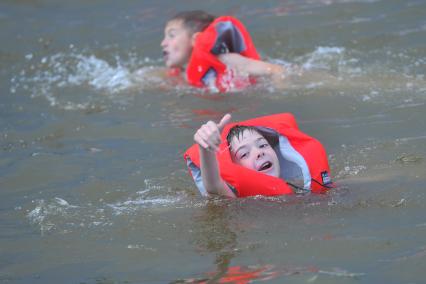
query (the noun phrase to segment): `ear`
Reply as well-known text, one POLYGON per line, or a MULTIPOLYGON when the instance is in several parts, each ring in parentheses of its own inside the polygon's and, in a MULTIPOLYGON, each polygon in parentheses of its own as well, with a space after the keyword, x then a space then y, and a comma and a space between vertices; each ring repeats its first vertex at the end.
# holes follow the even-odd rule
POLYGON ((191 42, 192 48, 195 44, 196 38, 197 38, 200 33, 201 32, 195 32, 191 37, 191 42))

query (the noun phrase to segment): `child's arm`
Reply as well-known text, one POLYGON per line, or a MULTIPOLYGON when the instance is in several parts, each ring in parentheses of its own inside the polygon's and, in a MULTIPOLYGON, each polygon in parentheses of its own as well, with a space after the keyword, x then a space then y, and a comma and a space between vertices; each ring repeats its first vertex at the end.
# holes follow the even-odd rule
POLYGON ((272 77, 279 76, 284 77, 285 73, 285 68, 279 65, 270 63, 264 61, 252 59, 241 55, 237 53, 228 53, 219 55, 219 60, 230 68, 235 70, 238 72, 256 76, 274 76, 272 77))
POLYGON ((221 141, 220 131, 231 119, 231 114, 226 114, 217 125, 214 121, 210 121, 200 127, 194 135, 194 140, 199 146, 201 165, 201 172, 203 184, 207 192, 211 194, 217 194, 235 198, 235 195, 220 176, 218 162, 216 156, 216 152, 219 148, 221 141))

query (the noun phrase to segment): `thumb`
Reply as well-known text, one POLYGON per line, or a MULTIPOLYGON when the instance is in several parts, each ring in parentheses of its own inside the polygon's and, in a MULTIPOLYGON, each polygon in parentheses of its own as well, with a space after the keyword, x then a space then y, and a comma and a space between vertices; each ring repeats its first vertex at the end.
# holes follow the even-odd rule
POLYGON ((218 126, 219 130, 222 131, 222 130, 226 124, 228 124, 231 120, 232 116, 228 113, 229 114, 225 114, 220 121, 217 126, 218 126))

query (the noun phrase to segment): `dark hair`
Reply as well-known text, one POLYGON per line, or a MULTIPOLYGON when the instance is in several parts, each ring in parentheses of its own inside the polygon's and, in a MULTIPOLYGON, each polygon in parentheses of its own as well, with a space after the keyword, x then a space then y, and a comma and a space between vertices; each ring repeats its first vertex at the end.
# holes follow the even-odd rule
POLYGON ((275 146, 279 143, 278 138, 278 136, 272 133, 269 133, 271 134, 261 132, 257 127, 253 126, 235 125, 230 129, 226 138, 228 145, 231 151, 231 142, 234 137, 240 138, 245 130, 253 131, 257 133, 267 140, 267 141, 271 146, 275 146))
POLYGON ((263 136, 258 130, 257 128, 253 126, 236 125, 232 127, 228 133, 226 139, 229 147, 231 144, 231 142, 234 137, 237 137, 238 140, 240 136, 242 136, 244 131, 247 130, 256 132, 263 136))
POLYGON ((214 21, 215 17, 215 16, 212 15, 201 10, 192 10, 190 11, 186 11, 180 12, 173 16, 169 21, 181 20, 186 29, 191 30, 189 31, 193 34, 194 33, 203 31, 210 23, 214 21))

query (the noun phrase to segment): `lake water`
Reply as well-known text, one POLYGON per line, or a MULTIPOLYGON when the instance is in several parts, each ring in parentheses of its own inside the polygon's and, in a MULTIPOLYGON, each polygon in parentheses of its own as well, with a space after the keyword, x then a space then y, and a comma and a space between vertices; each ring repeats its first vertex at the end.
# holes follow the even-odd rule
POLYGON ((424 283, 426 264, 426 0, 397 0, 179 1, 116 1, 2 0, 0 6, 0 283, 242 283, 261 281, 268 283, 424 283), (280 112, 293 112, 304 132, 319 139, 327 149, 333 176, 339 187, 325 196, 254 198, 230 200, 201 198, 188 174, 181 154, 191 145, 194 131, 205 121, 219 119, 225 112, 231 112, 235 121, 280 112), (215 14, 233 14, 245 23, 264 60, 304 69, 301 75, 293 74, 278 87, 266 82, 248 90, 226 94, 210 93, 160 80, 146 74, 162 66, 160 43, 165 21, 179 10, 203 9, 215 14))

